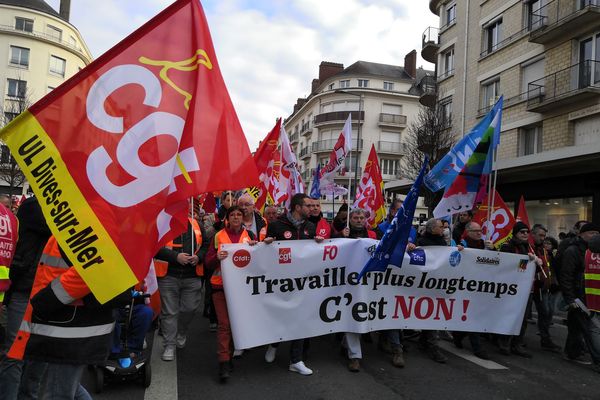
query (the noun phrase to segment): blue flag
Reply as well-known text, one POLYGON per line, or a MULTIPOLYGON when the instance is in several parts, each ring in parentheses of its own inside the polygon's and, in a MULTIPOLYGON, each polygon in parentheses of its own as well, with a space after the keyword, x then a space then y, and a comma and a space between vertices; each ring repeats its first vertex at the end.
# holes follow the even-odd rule
POLYGON ((319 189, 320 183, 320 164, 318 164, 316 169, 313 175, 313 179, 310 191, 310 197, 314 199, 318 199, 321 197, 320 188, 319 189))
POLYGON ((419 193, 419 189, 423 181, 424 173, 426 167, 428 163, 428 159, 426 158, 419 174, 401 207, 397 212, 391 223, 387 229, 374 252, 360 273, 358 279, 359 279, 366 273, 372 271, 385 271, 389 264, 399 267, 401 267, 406 247, 412 228, 412 224, 419 193))
MULTIPOLYGON (((492 126, 494 130, 494 134, 492 142, 494 148, 499 144, 500 138, 500 121, 502 113, 503 97, 502 95, 487 115, 466 135, 435 165, 424 179, 424 185, 434 193, 448 186, 452 183, 463 168, 487 130, 492 126), (491 125, 494 121, 495 125, 491 125)), ((488 168, 491 169, 491 161, 488 168)))

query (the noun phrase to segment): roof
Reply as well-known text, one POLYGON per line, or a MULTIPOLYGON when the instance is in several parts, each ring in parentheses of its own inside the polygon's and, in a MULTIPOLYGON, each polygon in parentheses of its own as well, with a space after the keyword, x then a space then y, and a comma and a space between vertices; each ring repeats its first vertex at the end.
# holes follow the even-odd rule
POLYGON ((385 77, 390 79, 407 80, 413 80, 413 78, 405 72, 404 67, 399 66, 362 61, 358 61, 346 68, 335 76, 348 75, 363 75, 368 74, 368 75, 385 77))
POLYGON ((38 11, 57 17, 61 18, 58 12, 43 0, 0 0, 0 4, 8 5, 17 7, 26 8, 38 11))

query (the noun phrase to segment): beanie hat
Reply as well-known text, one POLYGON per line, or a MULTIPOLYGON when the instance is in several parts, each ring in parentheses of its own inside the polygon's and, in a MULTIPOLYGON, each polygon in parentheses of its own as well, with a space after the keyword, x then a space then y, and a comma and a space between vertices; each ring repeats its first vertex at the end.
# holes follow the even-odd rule
POLYGON ((600 235, 594 235, 588 242, 588 247, 591 252, 596 253, 600 253, 600 235))
POLYGON ((521 221, 517 221, 513 227, 512 231, 513 235, 515 235, 521 230, 525 229, 529 230, 529 229, 528 225, 521 221))
POLYGON ((583 232, 593 231, 600 232, 600 226, 596 225, 598 224, 590 223, 585 223, 580 229, 579 233, 585 233, 583 232))

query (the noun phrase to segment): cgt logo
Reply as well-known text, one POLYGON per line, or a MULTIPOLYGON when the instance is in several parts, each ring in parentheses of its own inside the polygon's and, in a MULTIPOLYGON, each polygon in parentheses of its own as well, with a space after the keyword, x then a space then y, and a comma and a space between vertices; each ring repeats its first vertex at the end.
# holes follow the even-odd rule
POLYGON ((425 251, 422 249, 417 248, 412 251, 412 252, 408 253, 410 258, 410 260, 409 264, 414 265, 424 266, 426 263, 426 258, 425 251))
POLYGON ((250 254, 247 250, 241 249, 234 252, 232 260, 234 265, 239 268, 243 268, 247 266, 250 262, 251 260, 251 256, 250 254))
POLYGON ((284 264, 291 263, 292 258, 291 257, 291 248, 279 248, 279 264, 284 264))

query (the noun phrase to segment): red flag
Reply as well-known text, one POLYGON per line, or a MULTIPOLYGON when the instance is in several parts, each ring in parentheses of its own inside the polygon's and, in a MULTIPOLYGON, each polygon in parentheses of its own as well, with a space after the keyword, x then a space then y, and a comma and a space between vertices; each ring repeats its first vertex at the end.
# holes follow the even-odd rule
POLYGON ((494 245, 498 248, 512 237, 512 228, 515 222, 515 220, 512 213, 503 200, 498 192, 494 190, 494 208, 491 214, 491 221, 487 221, 488 211, 490 206, 486 196, 484 203, 480 205, 477 212, 473 217, 473 221, 481 225, 484 237, 492 241, 494 245))
POLYGON ((66 254, 99 301, 103 303, 132 286, 146 276, 152 258, 161 246, 185 228, 189 198, 203 192, 247 187, 258 183, 258 176, 246 141, 220 72, 205 16, 198 0, 178 0, 157 16, 22 114, 4 129, 0 136, 6 142, 38 197, 49 226, 66 254))
POLYGON ((374 145, 372 145, 364 170, 363 174, 359 183, 356 199, 353 206, 355 208, 361 208, 369 213, 367 221, 370 226, 374 228, 384 219, 386 214, 385 203, 382 193, 383 187, 383 181, 381 176, 380 167, 374 145))
MULTIPOLYGON (((531 229, 531 226, 529 222, 528 214, 526 208, 525 201, 523 196, 521 196, 519 203, 517 215, 516 217, 516 221, 520 221, 524 223, 531 229)), ((528 238, 528 242, 531 248, 532 253, 535 245, 535 241, 531 232, 530 233, 528 238)))
POLYGON ((198 198, 199 207, 203 209, 206 213, 215 213, 217 208, 215 198, 212 192, 206 192, 208 193, 201 194, 198 198))
POLYGON ((255 209, 262 210, 267 200, 268 195, 271 189, 271 180, 274 168, 275 160, 279 160, 278 146, 281 127, 281 118, 279 118, 274 127, 267 135, 260 145, 254 156, 254 160, 259 174, 260 183, 258 187, 259 191, 258 196, 255 200, 255 209))

